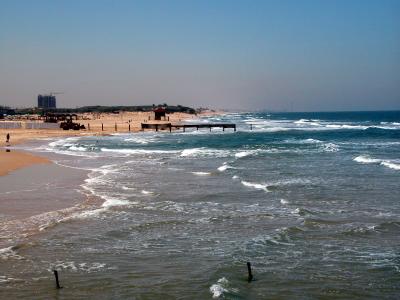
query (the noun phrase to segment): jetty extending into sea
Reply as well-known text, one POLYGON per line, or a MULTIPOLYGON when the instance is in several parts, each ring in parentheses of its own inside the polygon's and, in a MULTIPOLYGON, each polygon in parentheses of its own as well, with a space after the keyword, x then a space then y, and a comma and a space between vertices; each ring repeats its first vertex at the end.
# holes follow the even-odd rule
POLYGON ((222 128, 223 132, 227 128, 232 128, 235 132, 236 130, 236 124, 227 123, 209 124, 183 124, 161 123, 141 123, 141 128, 144 132, 145 129, 151 129, 156 131, 163 130, 169 130, 171 133, 173 128, 177 130, 182 128, 184 133, 185 132, 187 128, 196 128, 196 130, 198 130, 202 128, 208 128, 211 132, 212 128, 222 128))

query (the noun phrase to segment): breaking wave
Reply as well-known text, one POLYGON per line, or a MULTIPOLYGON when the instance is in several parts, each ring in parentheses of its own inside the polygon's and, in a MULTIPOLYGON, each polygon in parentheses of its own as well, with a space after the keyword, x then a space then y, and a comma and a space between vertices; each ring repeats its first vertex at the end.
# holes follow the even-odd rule
POLYGON ((362 155, 355 157, 353 160, 360 163, 365 164, 378 164, 394 170, 400 170, 400 164, 396 159, 396 161, 384 159, 378 159, 369 157, 371 156, 365 155, 362 155))

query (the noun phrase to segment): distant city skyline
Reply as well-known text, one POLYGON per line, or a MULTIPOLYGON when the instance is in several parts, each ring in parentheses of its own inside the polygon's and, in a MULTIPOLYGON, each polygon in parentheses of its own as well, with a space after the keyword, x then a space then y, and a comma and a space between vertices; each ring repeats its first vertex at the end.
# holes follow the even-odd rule
POLYGON ((371 1, 351 0, 321 1, 315 0, 293 1, 114 1, 108 0, 66 1, 40 0, 34 1, 12 0, 0 0, 0 104, 15 107, 37 106, 37 95, 57 91, 57 107, 71 107, 93 105, 147 105, 163 103, 236 110, 312 111, 367 110, 400 110, 400 1, 371 1))

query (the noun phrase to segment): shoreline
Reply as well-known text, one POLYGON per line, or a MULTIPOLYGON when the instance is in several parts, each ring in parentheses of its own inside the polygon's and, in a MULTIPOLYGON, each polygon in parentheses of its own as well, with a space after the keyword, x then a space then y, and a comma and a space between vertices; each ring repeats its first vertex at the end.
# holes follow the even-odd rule
MULTIPOLYGON (((13 150, 11 146, 47 138, 73 137, 88 136, 109 135, 115 133, 135 133, 140 132, 140 123, 147 120, 151 113, 122 113, 117 116, 109 114, 98 119, 86 120, 80 120, 84 125, 87 121, 88 130, 80 131, 53 129, 0 129, 0 176, 4 176, 16 170, 36 164, 51 163, 50 159, 24 151, 13 150), (7 134, 10 134, 10 143, 7 144, 5 138, 7 134), (105 131, 102 130, 102 124, 104 124, 105 131), (117 122, 119 130, 117 132, 117 122)), ((193 115, 184 113, 175 113, 170 115, 171 121, 178 122, 182 122, 203 116, 217 115, 225 112, 218 111, 212 112, 208 111, 197 115, 193 115)))

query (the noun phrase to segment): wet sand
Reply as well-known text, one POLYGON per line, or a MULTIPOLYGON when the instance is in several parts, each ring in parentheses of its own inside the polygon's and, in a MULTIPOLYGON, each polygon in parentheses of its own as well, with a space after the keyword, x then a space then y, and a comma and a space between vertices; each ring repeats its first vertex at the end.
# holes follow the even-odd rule
POLYGON ((27 153, 13 150, 5 148, 0 149, 0 176, 5 175, 16 170, 21 168, 30 166, 34 164, 49 164, 50 160, 46 158, 41 156, 37 156, 27 153))
POLYGON ((16 245, 22 242, 30 240, 30 236, 35 235, 69 217, 94 201, 79 191, 79 187, 87 175, 87 171, 83 170, 68 168, 54 164, 49 164, 36 164, 16 170, 5 176, 0 177, 0 249, 16 245))

